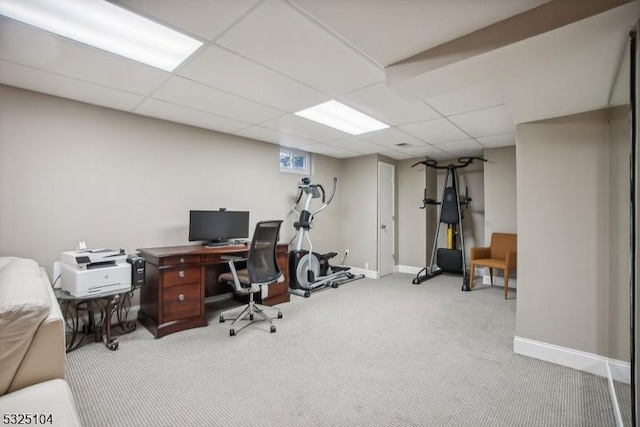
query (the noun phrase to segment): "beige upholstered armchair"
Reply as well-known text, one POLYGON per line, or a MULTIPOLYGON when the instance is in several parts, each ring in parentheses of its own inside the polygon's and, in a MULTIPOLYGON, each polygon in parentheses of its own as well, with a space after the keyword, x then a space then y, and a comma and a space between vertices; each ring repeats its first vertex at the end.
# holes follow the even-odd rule
POLYGON ((489 247, 477 247, 471 248, 470 253, 471 264, 470 265, 470 288, 472 289, 474 285, 474 271, 475 267, 488 267, 490 272, 491 284, 493 287, 493 268, 504 270, 504 298, 507 299, 508 286, 510 271, 517 269, 517 234, 505 233, 493 233, 491 237, 491 243, 489 247))

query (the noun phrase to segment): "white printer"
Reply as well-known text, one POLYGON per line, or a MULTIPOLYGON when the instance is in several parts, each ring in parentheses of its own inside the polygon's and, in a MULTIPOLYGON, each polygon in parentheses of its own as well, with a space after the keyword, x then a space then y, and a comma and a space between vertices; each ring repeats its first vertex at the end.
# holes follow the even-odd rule
POLYGON ((95 294, 120 291, 125 292, 131 288, 131 265, 126 261, 127 255, 122 250, 102 249, 89 249, 63 252, 61 258, 61 288, 75 296, 89 296, 95 294))

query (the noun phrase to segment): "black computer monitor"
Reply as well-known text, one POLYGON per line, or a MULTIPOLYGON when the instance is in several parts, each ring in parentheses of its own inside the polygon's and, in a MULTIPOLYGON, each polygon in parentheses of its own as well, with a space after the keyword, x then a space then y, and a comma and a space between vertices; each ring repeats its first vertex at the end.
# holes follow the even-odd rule
POLYGON ((205 241, 205 246, 216 246, 228 244, 228 239, 243 239, 249 237, 249 211, 209 210, 190 210, 189 232, 188 241, 205 241))

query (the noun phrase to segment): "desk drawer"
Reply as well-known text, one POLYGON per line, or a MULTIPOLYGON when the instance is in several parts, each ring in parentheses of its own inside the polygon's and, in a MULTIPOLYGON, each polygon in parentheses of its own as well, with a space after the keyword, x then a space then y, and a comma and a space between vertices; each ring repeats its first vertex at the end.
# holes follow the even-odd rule
POLYGON ((284 282, 276 283, 272 284, 268 286, 268 294, 267 298, 270 298, 276 296, 285 294, 287 291, 287 285, 286 281, 282 281, 284 282))
POLYGON ((199 263, 200 261, 200 255, 182 255, 180 256, 169 256, 161 258, 161 265, 165 266, 176 265, 186 264, 199 263))
POLYGON ((200 283, 175 286, 164 290, 163 295, 163 311, 162 321, 167 322, 192 317, 196 317, 201 315, 202 301, 200 294, 200 283))
POLYGON ((201 271, 200 266, 178 266, 162 270, 163 287, 165 288, 180 285, 191 283, 200 283, 201 271))

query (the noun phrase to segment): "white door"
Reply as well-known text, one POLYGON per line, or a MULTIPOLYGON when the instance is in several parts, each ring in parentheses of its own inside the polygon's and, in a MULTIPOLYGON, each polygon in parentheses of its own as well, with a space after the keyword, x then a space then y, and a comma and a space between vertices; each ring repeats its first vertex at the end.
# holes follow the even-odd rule
POLYGON ((378 162, 378 270, 380 277, 393 273, 395 264, 394 257, 394 251, 395 209, 394 186, 395 166, 384 162, 378 162))

